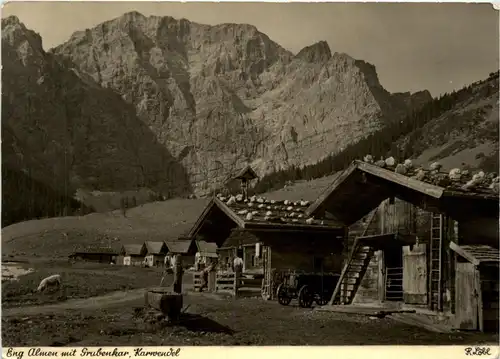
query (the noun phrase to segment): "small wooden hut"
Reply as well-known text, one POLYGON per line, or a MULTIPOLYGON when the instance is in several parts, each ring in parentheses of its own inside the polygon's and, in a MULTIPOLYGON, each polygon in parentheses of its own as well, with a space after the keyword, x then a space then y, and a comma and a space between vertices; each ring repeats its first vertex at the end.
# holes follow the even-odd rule
POLYGON ((232 259, 236 250, 246 248, 244 259, 245 272, 256 274, 260 271, 263 275, 262 294, 265 298, 273 298, 282 275, 291 271, 339 275, 342 267, 342 252, 345 227, 335 220, 327 219, 321 220, 308 218, 304 213, 308 206, 308 201, 278 201, 254 197, 244 200, 242 196, 213 198, 207 206, 190 232, 190 237, 194 238, 201 234, 205 240, 217 244, 220 259, 219 263, 224 263, 224 258, 232 259))
POLYGON ((144 260, 146 253, 146 249, 144 244, 124 244, 121 249, 120 254, 123 258, 123 265, 128 266, 141 266, 144 264, 144 260))
POLYGON ((201 265, 205 265, 212 260, 218 258, 217 247, 218 246, 214 243, 210 243, 203 240, 197 240, 195 241, 197 249, 196 256, 197 258, 198 256, 198 261, 201 265))
POLYGON ((88 246, 76 246, 73 253, 68 257, 72 260, 78 261, 77 260, 93 262, 104 263, 115 263, 119 252, 117 249, 111 247, 105 246, 94 246, 90 245, 88 246))
POLYGON ((182 262, 184 267, 190 267, 194 264, 196 251, 196 245, 193 240, 188 238, 182 237, 174 241, 166 241, 165 243, 168 249, 168 252, 165 261, 166 265, 169 265, 172 256, 178 254, 182 256, 182 262))
POLYGON ((487 331, 498 331, 499 327, 499 283, 498 278, 500 257, 499 250, 487 245, 459 245, 451 241, 450 248, 456 253, 455 266, 455 287, 457 295, 455 306, 456 322, 459 329, 487 331))
POLYGON ((146 251, 144 259, 145 265, 149 267, 160 267, 164 266, 165 260, 166 255, 169 250, 165 242, 161 241, 145 241, 144 244, 145 251, 146 251))

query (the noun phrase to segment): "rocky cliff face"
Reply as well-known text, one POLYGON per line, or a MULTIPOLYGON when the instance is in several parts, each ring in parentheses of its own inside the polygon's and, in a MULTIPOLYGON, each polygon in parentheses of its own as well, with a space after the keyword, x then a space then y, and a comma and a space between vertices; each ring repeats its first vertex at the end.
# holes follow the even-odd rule
POLYGON ((53 55, 45 52, 39 35, 29 30, 14 16, 2 20, 2 159, 4 165, 15 170, 19 170, 59 191, 64 190, 69 194, 77 188, 99 188, 104 190, 123 189, 139 186, 160 186, 169 187, 176 185, 178 190, 190 191, 187 177, 182 168, 161 144, 157 142, 156 137, 135 114, 135 109, 114 92, 98 85, 85 74, 74 68, 61 65, 53 55))
MULTIPOLYGON (((31 149, 48 159, 67 150, 76 157, 70 180, 77 186, 100 186, 99 181, 82 178, 85 166, 93 168, 88 178, 105 176, 115 187, 134 184, 129 182, 134 176, 150 185, 178 183, 184 188, 186 175, 196 193, 204 193, 217 186, 230 174, 250 163, 260 175, 279 169, 313 163, 380 128, 389 121, 397 121, 412 108, 431 99, 427 91, 415 94, 390 94, 380 85, 374 66, 341 53, 332 53, 325 41, 304 48, 295 56, 250 25, 226 24, 211 26, 165 17, 149 17, 133 12, 86 30, 74 33, 68 41, 47 53, 42 51, 40 38, 12 19, 1 23, 7 29, 4 56, 16 71, 4 72, 9 82, 5 98, 10 106, 9 125, 24 142, 18 147, 31 149), (40 136, 49 135, 37 144, 26 145, 29 130, 40 136), (22 34, 29 33, 33 39, 20 41, 22 34), (84 147, 93 145, 93 153, 84 147), (133 133, 134 141, 128 139, 133 133)), ((13 159, 20 151, 11 150, 13 159)))

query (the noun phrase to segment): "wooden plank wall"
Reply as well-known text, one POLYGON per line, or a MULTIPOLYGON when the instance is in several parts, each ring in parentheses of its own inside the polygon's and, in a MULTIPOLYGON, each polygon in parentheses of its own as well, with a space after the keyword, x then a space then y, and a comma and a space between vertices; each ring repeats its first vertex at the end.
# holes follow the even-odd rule
POLYGON ((255 245, 251 245, 253 246, 244 246, 243 249, 243 258, 245 265, 245 271, 249 270, 262 269, 263 267, 262 257, 256 257, 256 250, 255 245), (252 263, 252 255, 254 257, 253 266, 252 263))
POLYGON ((417 212, 416 207, 409 203, 396 198, 392 201, 388 199, 381 203, 380 208, 381 218, 379 222, 380 226, 380 234, 384 234, 396 232, 407 234, 416 232, 417 225, 416 224, 417 212))
MULTIPOLYGON (((333 234, 316 234, 281 232, 261 232, 257 234, 239 230, 234 230, 224 243, 222 247, 235 247, 248 244, 262 243, 272 248, 271 252, 272 256, 271 260, 272 268, 283 270, 291 270, 314 271, 314 258, 324 258, 323 265, 323 271, 328 272, 341 273, 344 258, 342 254, 343 244, 342 240, 335 238, 333 234)), ((221 254, 225 252, 229 255, 231 254, 226 250, 218 250, 221 254)))
POLYGON ((369 303, 374 302, 379 300, 379 255, 374 255, 371 260, 369 264, 366 272, 361 282, 359 287, 353 300, 353 304, 360 303, 369 303))
POLYGON ((482 317, 483 321, 481 329, 488 332, 497 332, 499 328, 499 269, 498 265, 491 265, 487 266, 481 266, 480 269, 481 291, 482 305, 480 305, 480 309, 482 312, 482 317))
POLYGON ((266 244, 271 246, 272 260, 271 258, 272 267, 278 270, 288 269, 293 270, 309 271, 312 272, 319 269, 314 267, 314 258, 323 258, 323 272, 341 273, 344 258, 342 254, 343 244, 341 240, 337 240, 329 234, 316 235, 314 236, 309 235, 308 239, 304 240, 303 234, 281 233, 275 233, 271 236, 261 237, 266 244))
POLYGON ((403 246, 403 294, 404 302, 410 304, 418 304, 423 305, 427 304, 427 260, 426 245, 424 242, 423 244, 415 245, 411 250, 410 246, 403 246))
POLYGON ((456 298, 456 309, 455 313, 456 327, 459 329, 478 330, 478 307, 477 298, 475 295, 476 279, 476 270, 473 264, 468 262, 459 262, 456 266, 456 289, 458 294, 456 298))

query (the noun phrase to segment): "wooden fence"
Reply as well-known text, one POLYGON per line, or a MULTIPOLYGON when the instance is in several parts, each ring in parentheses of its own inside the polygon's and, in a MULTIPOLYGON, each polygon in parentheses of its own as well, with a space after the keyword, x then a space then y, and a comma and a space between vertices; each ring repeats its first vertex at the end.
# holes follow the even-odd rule
POLYGON ((215 291, 218 292, 228 292, 235 296, 236 296, 237 292, 236 274, 228 272, 229 273, 218 273, 216 274, 216 278, 215 291))
MULTIPOLYGON (((224 293, 228 293, 234 296, 238 295, 238 289, 242 288, 256 288, 260 289, 262 284, 262 279, 257 279, 242 277, 240 277, 238 285, 236 275, 234 272, 220 272, 216 273, 212 272, 213 273, 209 273, 208 284, 208 291, 213 292, 224 293)), ((202 272, 194 272, 193 275, 193 282, 194 290, 199 291, 202 282, 201 278, 202 272)))

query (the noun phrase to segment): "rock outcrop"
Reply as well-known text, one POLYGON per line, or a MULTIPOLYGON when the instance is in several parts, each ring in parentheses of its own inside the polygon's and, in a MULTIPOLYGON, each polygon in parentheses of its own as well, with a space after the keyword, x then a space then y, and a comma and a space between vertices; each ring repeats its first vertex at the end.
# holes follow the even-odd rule
POLYGON ((151 130, 136 116, 135 109, 113 91, 97 84, 84 73, 75 68, 65 66, 59 63, 54 55, 43 51, 41 36, 26 28, 16 17, 11 16, 2 20, 2 159, 5 166, 24 173, 66 194, 71 194, 78 188, 113 190, 149 186, 170 189, 178 193, 190 191, 188 178, 182 166, 170 155, 165 147, 159 144, 151 130))
MULTIPOLYGON (((175 186, 186 189, 186 177, 196 193, 205 193, 216 187, 231 173, 250 163, 260 175, 284 168, 314 163, 379 129, 389 121, 399 121, 412 108, 420 106, 432 98, 427 91, 416 94, 390 94, 380 85, 374 66, 341 53, 331 53, 327 43, 322 41, 303 49, 295 56, 250 25, 239 24, 205 25, 167 17, 145 17, 135 11, 86 30, 74 33, 67 42, 46 53, 42 50, 40 38, 11 17, 2 23, 5 50, 3 56, 15 71, 4 72, 8 84, 3 95, 10 108, 7 122, 15 134, 26 142, 30 130, 41 139, 18 145, 47 160, 61 161, 66 148, 72 161, 69 181, 77 187, 93 186, 99 188, 130 186, 140 183, 150 186, 175 186)), ((11 157, 16 157, 18 152, 11 150, 11 157)), ((56 168, 65 168, 61 162, 56 168)))

